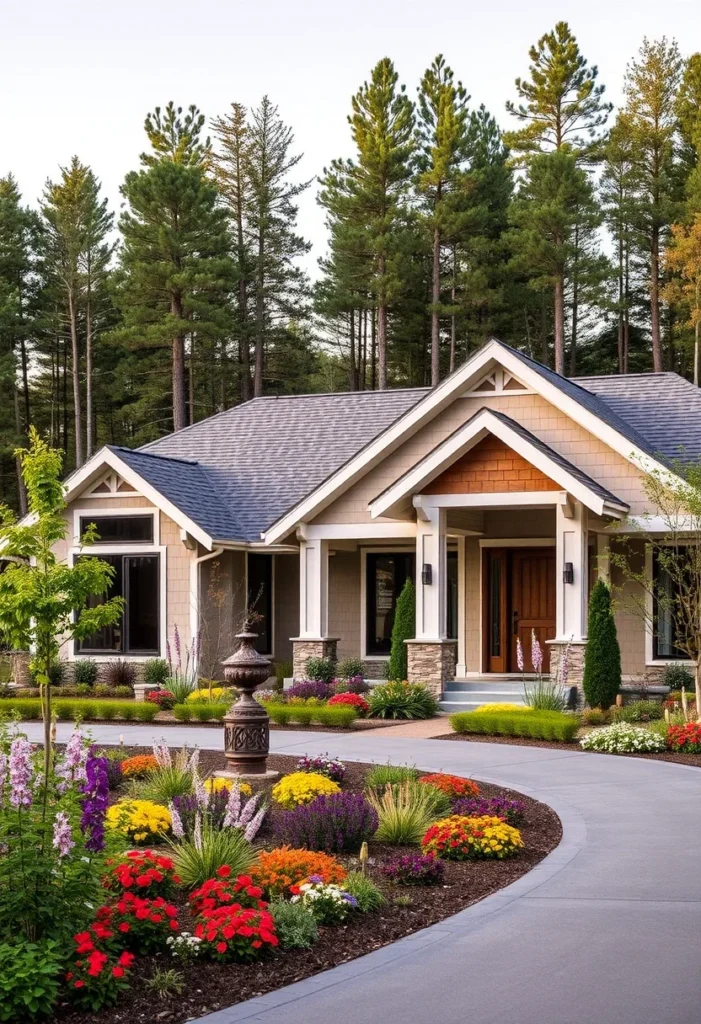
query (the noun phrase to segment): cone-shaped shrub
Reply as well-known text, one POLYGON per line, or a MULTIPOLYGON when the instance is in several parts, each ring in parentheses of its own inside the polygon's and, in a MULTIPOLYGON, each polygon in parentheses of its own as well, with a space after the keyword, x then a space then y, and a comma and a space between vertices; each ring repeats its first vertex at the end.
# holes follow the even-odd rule
POLYGON ((621 686, 621 658, 615 623, 611 607, 610 589, 602 579, 595 584, 590 597, 588 623, 588 633, 583 680, 583 689, 589 707, 607 709, 613 704, 621 686))
POLYGON ((415 636, 415 596, 414 585, 408 577, 397 601, 392 632, 388 676, 389 680, 406 680, 408 675, 407 662, 407 647, 405 641, 415 636))

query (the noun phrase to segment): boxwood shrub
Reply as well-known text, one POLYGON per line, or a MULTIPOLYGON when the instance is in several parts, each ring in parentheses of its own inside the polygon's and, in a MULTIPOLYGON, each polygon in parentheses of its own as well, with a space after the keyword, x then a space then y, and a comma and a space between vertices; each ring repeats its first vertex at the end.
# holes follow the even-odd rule
MULTIPOLYGON (((114 719, 144 721, 152 721, 159 710, 157 706, 143 702, 110 700, 53 698, 52 705, 59 721, 73 721, 79 718, 85 720, 99 720, 108 721, 114 719)), ((2 701, 1 711, 11 713, 17 712, 22 720, 37 720, 41 718, 41 700, 32 698, 22 699, 10 698, 2 701)))
POLYGON ((195 701, 187 703, 177 704, 173 707, 173 714, 178 721, 186 722, 195 721, 200 722, 221 721, 226 713, 229 707, 228 703, 216 702, 202 702, 195 701))
POLYGON ((512 736, 572 743, 580 725, 579 717, 558 712, 536 711, 530 714, 522 714, 510 712, 481 712, 459 712, 450 716, 450 722, 453 729, 459 734, 471 733, 475 734, 512 736))
POLYGON ((353 706, 336 705, 332 706, 324 705, 315 706, 301 705, 267 704, 266 706, 271 722, 277 725, 283 726, 291 723, 306 726, 316 724, 327 727, 349 728, 358 716, 356 710, 353 706))

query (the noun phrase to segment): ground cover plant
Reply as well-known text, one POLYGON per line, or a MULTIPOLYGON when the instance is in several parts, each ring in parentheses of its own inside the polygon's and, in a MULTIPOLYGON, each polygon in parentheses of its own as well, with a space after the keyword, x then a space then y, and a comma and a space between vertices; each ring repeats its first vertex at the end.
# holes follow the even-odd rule
POLYGON ((659 752, 665 750, 666 744, 663 738, 650 729, 621 722, 591 731, 579 741, 583 749, 592 751, 617 754, 659 752))

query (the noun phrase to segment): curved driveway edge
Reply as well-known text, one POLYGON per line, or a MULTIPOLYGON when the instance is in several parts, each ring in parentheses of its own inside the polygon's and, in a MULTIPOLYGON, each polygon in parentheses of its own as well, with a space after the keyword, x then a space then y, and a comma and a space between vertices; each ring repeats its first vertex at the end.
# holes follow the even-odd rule
MULTIPOLYGON (((348 963, 288 987, 200 1018, 203 1024, 228 1024, 247 1020, 270 1024, 553 1024, 693 1024, 701 1019, 701 830, 701 770, 659 761, 502 744, 450 742, 358 734, 272 733, 274 752, 295 754, 327 752, 347 759, 414 763, 426 769, 464 774, 528 793, 550 805, 564 820, 561 845, 523 878, 451 918, 348 963)), ((104 726, 92 727, 96 742, 113 743, 121 730, 126 744, 147 744, 158 728, 104 726)), ((168 730, 168 741, 221 749, 222 734, 211 730, 168 730)))

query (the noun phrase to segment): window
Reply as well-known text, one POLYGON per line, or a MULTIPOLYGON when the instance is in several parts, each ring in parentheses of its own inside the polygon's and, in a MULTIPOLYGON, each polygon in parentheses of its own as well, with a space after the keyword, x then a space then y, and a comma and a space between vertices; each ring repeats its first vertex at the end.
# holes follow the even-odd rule
POLYGON ((447 551, 447 636, 451 639, 457 639, 458 635, 458 558, 457 551, 447 551))
MULTIPOLYGON (((107 597, 122 596, 125 600, 124 613, 118 623, 103 628, 83 641, 76 641, 76 653, 107 653, 141 655, 159 655, 160 648, 160 556, 156 554, 100 554, 100 558, 114 567, 115 573, 107 597)), ((101 604, 105 598, 94 596, 88 601, 91 608, 101 604)))
POLYGON ((678 580, 674 579, 660 562, 658 550, 653 550, 653 593, 654 597, 653 632, 653 658, 667 660, 688 658, 688 654, 678 648, 679 624, 675 619, 674 607, 677 596, 678 580))
POLYGON ((366 651, 368 655, 382 656, 390 653, 392 631, 397 600, 407 578, 415 579, 415 555, 411 553, 380 554, 368 553, 366 566, 367 594, 366 637, 366 651))
POLYGON ((142 543, 152 544, 154 540, 154 518, 152 514, 116 516, 80 516, 80 534, 81 540, 90 524, 95 524, 98 534, 97 543, 105 544, 142 543))
POLYGON ((252 632, 259 634, 254 645, 256 650, 262 654, 271 654, 273 650, 272 632, 273 626, 273 609, 272 605, 273 593, 272 572, 273 556, 268 554, 253 554, 249 552, 247 556, 247 608, 258 616, 252 624, 252 632))

